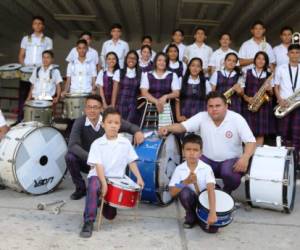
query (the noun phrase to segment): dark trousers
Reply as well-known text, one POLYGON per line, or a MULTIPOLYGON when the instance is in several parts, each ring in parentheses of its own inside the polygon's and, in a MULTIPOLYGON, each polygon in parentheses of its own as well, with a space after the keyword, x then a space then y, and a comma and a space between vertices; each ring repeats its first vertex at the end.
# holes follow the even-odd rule
MULTIPOLYGON (((101 184, 98 177, 97 176, 93 176, 88 179, 88 187, 84 212, 84 222, 90 221, 94 222, 96 220, 98 204, 99 204, 99 199, 101 191, 101 184)), ((108 205, 108 204, 104 203, 103 211, 102 213, 105 218, 111 220, 115 218, 117 214, 117 209, 108 205)))
POLYGON ((198 202, 198 197, 195 192, 188 187, 184 187, 180 192, 179 195, 179 199, 186 212, 185 220, 190 224, 194 224, 198 221, 200 226, 205 232, 210 233, 215 233, 218 231, 218 227, 212 226, 211 225, 208 229, 206 224, 199 220, 198 219, 196 214, 196 210, 198 202))
POLYGON ((23 120, 24 116, 24 104, 27 98, 31 87, 31 83, 29 82, 20 80, 19 85, 19 94, 18 111, 18 116, 17 121, 20 122, 23 120))
POLYGON ((88 173, 90 169, 90 166, 86 164, 86 162, 78 158, 77 156, 70 152, 68 152, 65 157, 67 167, 71 175, 72 179, 77 191, 86 191, 86 185, 84 180, 81 174, 81 172, 88 173))
POLYGON ((238 158, 229 159, 221 162, 218 162, 211 160, 203 155, 202 154, 201 158, 204 162, 211 166, 213 171, 216 178, 221 178, 223 181, 224 185, 223 190, 228 193, 231 194, 231 192, 238 188, 241 182, 241 179, 243 175, 242 173, 236 172, 233 171, 233 165, 237 162, 238 158))

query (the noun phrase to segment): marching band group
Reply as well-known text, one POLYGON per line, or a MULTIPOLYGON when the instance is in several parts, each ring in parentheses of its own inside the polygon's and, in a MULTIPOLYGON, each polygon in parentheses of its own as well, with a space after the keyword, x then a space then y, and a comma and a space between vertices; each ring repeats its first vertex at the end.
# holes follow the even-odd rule
MULTIPOLYGON (((277 135, 282 137, 284 146, 295 147, 296 162, 299 162, 300 138, 300 108, 289 109, 298 99, 300 87, 299 69, 300 45, 292 42, 293 28, 285 27, 280 31, 281 44, 273 48, 265 39, 266 29, 262 21, 254 22, 251 28, 252 38, 243 43, 238 53, 231 49, 231 37, 229 33, 223 33, 220 37, 220 48, 215 51, 205 43, 206 37, 205 29, 197 27, 194 32, 194 44, 187 46, 183 45, 184 35, 183 30, 175 29, 172 35, 172 42, 164 47, 163 52, 156 52, 151 48, 152 40, 151 36, 143 36, 140 50, 130 50, 127 42, 122 40, 122 27, 119 23, 111 26, 111 40, 104 42, 100 55, 91 46, 92 34, 84 31, 66 58, 68 63, 65 83, 62 90, 62 78, 58 67, 53 64, 54 58, 52 40, 43 34, 45 26, 43 17, 35 16, 32 22, 33 33, 22 39, 19 57, 19 64, 36 66, 28 82, 20 82, 18 123, 23 120, 23 102, 42 97, 50 97, 54 105, 69 94, 88 93, 85 103, 85 115, 75 120, 69 137, 68 150, 65 159, 75 187, 75 191, 70 198, 76 200, 86 196, 86 204, 84 214, 84 223, 81 233, 81 237, 90 237, 96 216, 100 192, 103 198, 108 190, 105 176, 124 175, 127 164, 137 178, 137 184, 144 187, 144 181, 135 163, 138 157, 132 145, 117 133, 124 132, 132 134, 137 145, 144 141, 143 128, 138 127, 141 123, 141 115, 138 111, 137 98, 143 97, 156 108, 158 113, 163 113, 167 103, 171 103, 174 121, 178 123, 158 128, 160 134, 165 136, 169 133, 180 134, 183 143, 182 150, 185 161, 176 168, 170 182, 170 194, 174 197, 178 197, 186 211, 185 228, 191 228, 197 220, 195 212, 199 193, 207 188, 210 208, 207 224, 212 225, 217 221, 214 189, 216 176, 224 181, 223 191, 229 194, 240 185, 241 178, 247 170, 250 158, 254 154, 256 145, 263 145, 267 137, 277 135), (279 111, 288 110, 280 120, 273 113, 277 102, 279 111), (88 173, 88 186, 84 181, 81 172, 88 173), (199 134, 188 134, 194 132, 199 134)), ((110 220, 116 216, 116 209, 104 203, 103 215, 110 220)), ((0 139, 7 133, 8 128, 0 111, 0 139)), ((206 232, 216 232, 219 228, 212 226, 208 227, 203 221, 200 225, 206 232)))

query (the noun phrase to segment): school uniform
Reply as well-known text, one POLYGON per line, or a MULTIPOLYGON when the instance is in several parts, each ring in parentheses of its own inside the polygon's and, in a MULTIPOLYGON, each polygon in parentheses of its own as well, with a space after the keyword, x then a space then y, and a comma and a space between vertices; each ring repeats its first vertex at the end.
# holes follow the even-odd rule
POLYGON ((128 43, 120 39, 115 43, 114 44, 113 40, 109 40, 105 42, 104 43, 102 47, 101 56, 101 63, 103 68, 106 68, 106 60, 105 60, 107 53, 111 52, 115 52, 117 54, 119 61, 120 68, 123 68, 124 66, 124 60, 129 50, 129 46, 128 43))
POLYGON ((100 70, 100 71, 97 76, 96 83, 97 86, 103 87, 104 94, 106 103, 108 105, 112 104, 111 103, 111 101, 113 89, 113 83, 116 82, 120 82, 120 70, 117 70, 114 72, 113 73, 107 70, 100 70))
MULTIPOLYGON (((155 57, 157 53, 153 50, 151 50, 151 56, 150 60, 153 62, 155 57)), ((136 51, 140 59, 142 57, 141 53, 141 49, 140 49, 136 50, 136 51)))
POLYGON ((96 68, 95 64, 91 61, 87 59, 86 59, 82 62, 80 62, 78 58, 77 59, 69 63, 67 69, 67 77, 71 77, 70 93, 91 93, 92 91, 92 78, 97 76, 96 68))
MULTIPOLYGON (((282 99, 286 99, 292 95, 297 91, 299 91, 300 87, 300 78, 299 73, 300 64, 298 64, 298 67, 290 67, 291 71, 291 75, 289 69, 289 64, 282 64, 276 68, 275 79, 275 85, 279 85, 280 89, 279 93, 282 99), (297 73, 298 70, 298 75, 297 73)), ((279 132, 284 142, 291 141, 297 152, 299 152, 300 148, 300 109, 298 108, 282 118, 277 120, 279 126, 279 132)))
MULTIPOLYGON (((251 38, 243 43, 239 51, 239 58, 242 59, 252 59, 254 58, 256 53, 260 51, 262 51, 266 52, 269 58, 269 62, 270 64, 274 64, 275 63, 275 59, 272 47, 271 46, 268 42, 263 42, 263 41, 258 44, 253 38, 251 38)), ((252 69, 254 66, 254 64, 251 64, 243 67, 243 71, 245 72, 249 69, 252 69)))
POLYGON ((0 128, 6 126, 7 126, 7 124, 4 116, 0 108, 0 128))
POLYGON ((209 65, 207 66, 213 67, 215 68, 215 72, 216 71, 220 70, 224 68, 224 62, 225 58, 228 53, 235 53, 238 57, 238 53, 235 51, 229 48, 225 51, 221 48, 218 49, 212 53, 211 58, 210 56, 209 65))
MULTIPOLYGON (((103 166, 104 170, 104 175, 107 177, 123 177, 125 174, 125 170, 128 164, 132 163, 138 159, 138 157, 133 147, 128 139, 120 135, 116 139, 112 140, 107 139, 106 134, 100 138, 96 140, 92 143, 87 162, 91 167, 88 176, 88 188, 84 213, 84 222, 90 221, 94 222, 96 218, 97 214, 97 210, 99 195, 101 192, 101 183, 97 175, 96 169, 97 165, 103 166)), ((112 207, 106 204, 102 215, 108 219, 113 219, 117 213, 116 208, 112 207)))
POLYGON ((186 71, 186 64, 181 61, 176 61, 175 63, 171 61, 169 61, 168 70, 174 73, 179 77, 177 78, 182 78, 184 75, 186 71))
MULTIPOLYGON (((41 36, 37 36, 37 35, 33 33, 31 34, 22 38, 20 47, 25 50, 24 66, 29 66, 36 65, 38 66, 42 64, 42 55, 43 51, 53 49, 53 44, 52 40, 48 37, 41 34, 41 36)), ((24 114, 23 110, 25 101, 29 93, 31 85, 30 82, 26 81, 20 80, 19 87, 19 93, 18 112, 18 116, 17 121, 20 122, 22 121, 24 114)))
MULTIPOLYGON (((214 72, 210 79, 210 84, 216 87, 216 91, 223 94, 224 93, 229 89, 233 87, 236 83, 240 84, 243 89, 244 87, 244 82, 242 81, 242 77, 238 75, 236 71, 232 71, 230 72, 224 69, 223 70, 219 70, 214 72)), ((229 105, 229 109, 234 111, 240 114, 242 114, 242 101, 241 97, 236 94, 234 94, 231 98, 231 104, 229 105)))
POLYGON ((186 86, 182 86, 181 88, 180 99, 180 111, 181 115, 187 117, 185 118, 189 118, 201 111, 202 111, 206 110, 206 102, 205 98, 202 98, 201 88, 201 84, 205 84, 206 86, 206 93, 203 95, 206 96, 206 94, 210 92, 211 88, 209 83, 207 80, 203 79, 204 83, 200 81, 200 76, 196 79, 194 79, 190 76, 187 82, 186 86))
MULTIPOLYGON (((187 46, 182 43, 178 44, 174 44, 178 47, 179 53, 179 61, 183 61, 184 52, 187 46)), ((170 44, 168 44, 164 47, 163 51, 165 54, 168 47, 170 44)))
POLYGON ((273 48, 273 54, 274 52, 276 66, 279 66, 284 64, 288 64, 289 62, 288 51, 288 47, 287 47, 282 44, 278 45, 273 48))
POLYGON ((126 73, 123 78, 120 79, 119 88, 119 90, 117 102, 117 108, 121 114, 122 118, 130 122, 137 124, 136 109, 136 102, 140 92, 140 73, 136 72, 136 71, 135 67, 134 69, 127 68, 126 73))
MULTIPOLYGON (((273 113, 273 104, 272 99, 268 102, 265 102, 260 108, 257 112, 252 112, 248 110, 248 104, 244 101, 242 105, 243 115, 248 123, 252 131, 255 136, 264 136, 273 134, 276 132, 276 128, 275 123, 276 125, 275 117, 273 113)), ((262 86, 268 77, 267 73, 264 71, 260 73, 255 70, 255 68, 247 70, 245 78, 245 84, 244 91, 245 95, 253 98, 262 86)))
POLYGON ((207 71, 209 63, 210 58, 213 52, 212 48, 207 45, 204 43, 200 46, 199 47, 196 43, 192 43, 194 44, 187 46, 184 52, 184 57, 188 59, 188 63, 192 58, 195 58, 196 57, 201 59, 203 64, 203 68, 206 72, 207 71))
POLYGON ((33 98, 37 98, 41 96, 48 96, 52 97, 55 96, 56 90, 56 86, 61 83, 63 82, 63 80, 59 71, 57 68, 54 68, 54 65, 50 65, 46 70, 44 66, 38 67, 34 70, 29 80, 32 85, 33 85, 33 89, 32 94, 33 98))
POLYGON ((243 153, 243 143, 255 142, 255 138, 246 121, 241 115, 231 110, 227 110, 224 120, 219 126, 216 126, 209 114, 206 112, 200 112, 189 119, 181 123, 187 132, 199 132, 203 142, 203 152, 201 159, 206 163, 211 166, 216 177, 223 179, 224 186, 223 191, 230 193, 237 188, 240 184, 242 173, 237 172, 233 172, 232 167, 238 159, 243 153))
MULTIPOLYGON (((89 46, 86 54, 86 58, 90 61, 92 61, 95 65, 99 64, 99 56, 98 52, 94 48, 90 47, 89 46)), ((76 47, 72 48, 68 55, 67 54, 66 60, 67 62, 71 62, 75 60, 79 57, 76 47)))
POLYGON ((139 60, 139 66, 141 70, 143 73, 147 72, 152 71, 154 66, 152 61, 150 59, 148 62, 144 63, 143 61, 139 60))

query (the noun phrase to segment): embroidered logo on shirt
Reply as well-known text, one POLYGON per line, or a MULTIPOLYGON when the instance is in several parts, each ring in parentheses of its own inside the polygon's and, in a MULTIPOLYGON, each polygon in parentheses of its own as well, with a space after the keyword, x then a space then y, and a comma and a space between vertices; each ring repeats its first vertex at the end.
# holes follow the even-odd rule
POLYGON ((225 135, 227 139, 228 138, 229 139, 233 137, 233 133, 230 131, 226 131, 225 135))

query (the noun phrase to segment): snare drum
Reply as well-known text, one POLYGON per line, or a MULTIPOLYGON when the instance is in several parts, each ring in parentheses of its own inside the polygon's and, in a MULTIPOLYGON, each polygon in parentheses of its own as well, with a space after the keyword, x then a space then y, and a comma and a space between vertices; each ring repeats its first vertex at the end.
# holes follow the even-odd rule
POLYGON ((34 121, 40 122, 46 125, 50 125, 52 122, 52 112, 53 114, 52 106, 52 102, 44 100, 30 100, 32 101, 27 101, 24 106, 24 120, 25 122, 34 121))
MULTIPOLYGON (((181 152, 179 144, 175 136, 170 134, 166 139, 161 139, 157 137, 147 138, 144 143, 136 147, 136 151, 139 158, 137 162, 138 167, 144 181, 145 185, 142 192, 141 199, 143 201, 161 205, 165 205, 169 204, 173 200, 169 192, 169 188, 168 186, 173 173, 177 165, 179 165, 181 158, 181 152)), ((135 179, 132 173, 129 174, 131 178, 135 179)))
POLYGON ((76 119, 84 115, 84 110, 86 97, 88 96, 88 93, 80 93, 78 94, 68 94, 65 96, 64 103, 63 117, 66 118, 72 119, 76 119))
POLYGON ((29 80, 35 68, 35 66, 23 66, 25 67, 21 67, 20 70, 20 76, 22 81, 30 82, 29 81, 29 80))
POLYGON ((283 211, 289 213, 293 210, 296 188, 296 174, 294 164, 294 155, 293 150, 283 147, 279 147, 263 146, 256 149, 246 176, 246 197, 250 205, 258 207, 283 211))
POLYGON ((118 208, 132 208, 136 206, 138 198, 139 198, 139 193, 141 189, 139 185, 138 185, 128 177, 124 176, 123 178, 108 178, 108 188, 107 193, 104 199, 111 206, 118 208))
MULTIPOLYGON (((215 190, 216 204, 216 208, 217 220, 212 226, 220 227, 224 227, 230 224, 233 220, 232 213, 234 209, 234 201, 232 197, 228 194, 223 191, 219 190, 215 190)), ((196 212, 198 219, 207 225, 207 221, 209 213, 209 205, 208 194, 207 190, 205 190, 200 193, 199 198, 199 204, 197 209, 196 212)))
POLYGON ((11 64, 7 64, 0 67, 0 78, 3 79, 15 79, 20 78, 20 74, 19 69, 20 69, 22 65, 17 63, 13 63, 11 64))
POLYGON ((47 127, 37 122, 30 122, 28 123, 22 123, 10 129, 0 143, 0 183, 19 192, 25 192, 31 194, 43 194, 54 190, 60 183, 66 171, 66 165, 64 157, 67 151, 67 146, 64 138, 57 130, 51 127, 47 127))

